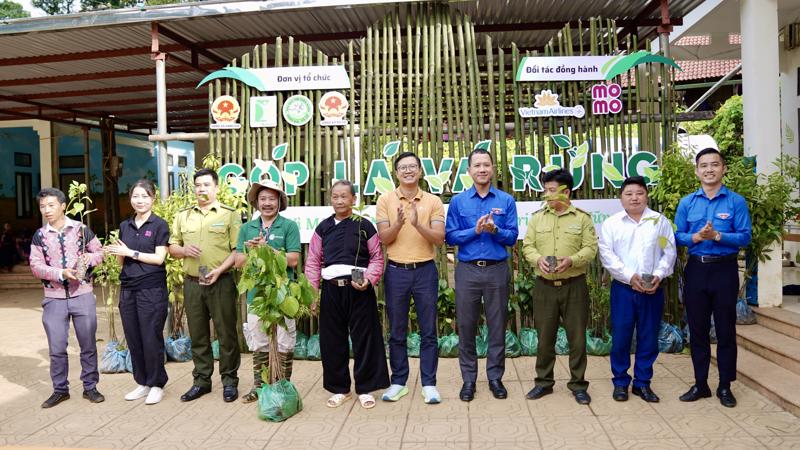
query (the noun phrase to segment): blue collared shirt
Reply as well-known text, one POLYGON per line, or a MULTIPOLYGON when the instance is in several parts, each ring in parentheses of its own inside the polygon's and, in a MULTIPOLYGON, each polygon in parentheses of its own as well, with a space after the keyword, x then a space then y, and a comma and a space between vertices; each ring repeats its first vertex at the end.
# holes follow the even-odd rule
POLYGON ((454 196, 449 204, 446 223, 446 240, 448 245, 458 245, 458 260, 464 262, 478 260, 505 260, 510 255, 505 247, 515 245, 519 233, 517 221, 516 203, 512 196, 492 186, 485 197, 480 197, 474 186, 468 190, 454 196), (493 211, 493 219, 497 230, 496 234, 484 232, 479 235, 475 233, 476 224, 480 217, 493 211))
POLYGON ((719 256, 737 253, 741 247, 749 245, 751 238, 751 220, 746 200, 740 195, 728 189, 723 185, 712 200, 707 197, 702 188, 682 198, 678 206, 674 222, 676 226, 675 236, 677 244, 688 247, 689 254, 701 256, 719 256), (711 221, 713 228, 721 234, 721 241, 707 240, 697 243, 692 243, 692 235, 704 227, 708 221, 711 221))

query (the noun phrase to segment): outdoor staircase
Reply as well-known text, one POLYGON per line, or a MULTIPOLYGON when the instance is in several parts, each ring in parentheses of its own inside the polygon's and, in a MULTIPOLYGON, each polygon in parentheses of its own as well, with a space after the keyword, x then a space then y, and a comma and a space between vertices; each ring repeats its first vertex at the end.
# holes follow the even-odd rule
POLYGON ((41 289, 42 285, 41 281, 33 277, 29 266, 19 264, 15 266, 10 274, 4 270, 0 274, 0 290, 9 289, 41 289))
MULTIPOLYGON (((738 361, 737 366, 738 380, 749 386, 796 416, 800 416, 800 314, 779 308, 753 308, 757 316, 757 325, 737 325, 738 361)), ((712 358, 716 359, 715 351, 712 351, 712 358)))

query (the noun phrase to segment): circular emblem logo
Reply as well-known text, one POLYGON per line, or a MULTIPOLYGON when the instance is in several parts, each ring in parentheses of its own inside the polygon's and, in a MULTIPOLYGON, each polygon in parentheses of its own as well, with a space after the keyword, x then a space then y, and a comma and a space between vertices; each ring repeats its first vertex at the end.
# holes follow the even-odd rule
POLYGON ((349 105, 348 101, 344 95, 337 91, 332 91, 324 94, 321 98, 318 105, 321 115, 327 120, 342 120, 346 115, 349 105))
POLYGON ((212 104, 211 109, 212 116, 215 122, 223 124, 233 123, 237 121, 240 111, 240 106, 238 102, 234 97, 227 95, 223 95, 216 98, 212 104))
POLYGON ((311 120, 313 113, 313 104, 309 98, 303 95, 295 95, 288 98, 284 103, 282 110, 284 119, 290 124, 296 126, 303 126, 311 120))

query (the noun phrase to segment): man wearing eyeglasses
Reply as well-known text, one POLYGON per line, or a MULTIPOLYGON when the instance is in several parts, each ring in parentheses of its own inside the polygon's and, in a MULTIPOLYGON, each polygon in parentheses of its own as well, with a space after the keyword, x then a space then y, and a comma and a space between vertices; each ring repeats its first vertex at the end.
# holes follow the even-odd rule
POLYGON ((440 403, 440 396, 436 388, 436 374, 438 363, 437 327, 438 272, 435 264, 436 248, 444 243, 445 229, 443 204, 438 197, 422 190, 418 183, 422 171, 420 159, 413 152, 404 152, 396 157, 394 167, 399 186, 396 190, 382 194, 377 201, 376 219, 379 236, 386 249, 388 260, 384 276, 387 313, 390 325, 389 347, 392 376, 391 385, 382 396, 384 401, 397 401, 408 393, 406 385, 409 374, 407 339, 410 299, 414 299, 421 339, 420 352, 420 366, 423 402, 430 404, 440 403))

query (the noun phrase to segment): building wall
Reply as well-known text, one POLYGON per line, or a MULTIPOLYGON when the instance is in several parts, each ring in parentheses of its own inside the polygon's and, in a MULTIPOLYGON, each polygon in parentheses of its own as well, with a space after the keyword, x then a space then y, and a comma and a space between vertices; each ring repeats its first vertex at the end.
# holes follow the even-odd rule
MULTIPOLYGON (((800 156, 800 47, 792 50, 783 50, 780 54, 781 107, 781 118, 782 152, 796 157, 800 156)), ((784 250, 789 252, 793 259, 800 251, 800 243, 786 241, 784 245, 784 250)), ((796 228, 793 233, 800 233, 796 228)))

